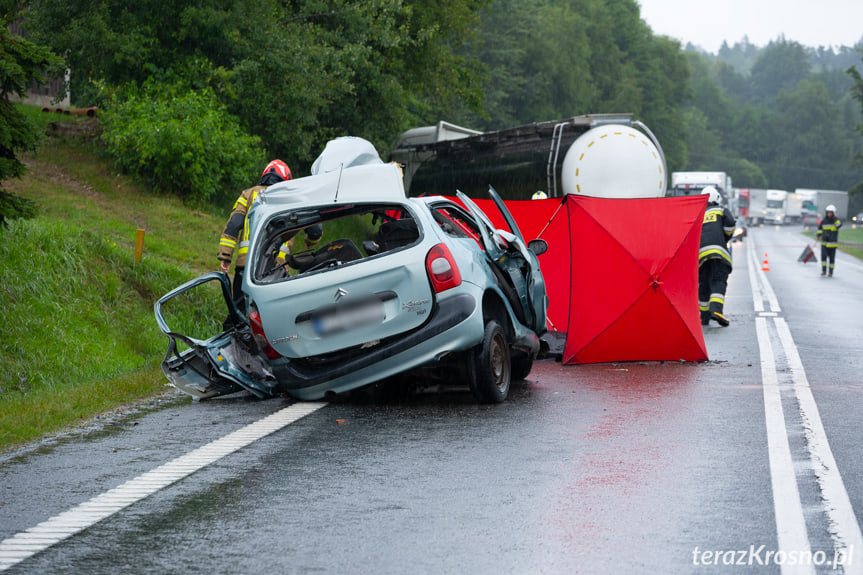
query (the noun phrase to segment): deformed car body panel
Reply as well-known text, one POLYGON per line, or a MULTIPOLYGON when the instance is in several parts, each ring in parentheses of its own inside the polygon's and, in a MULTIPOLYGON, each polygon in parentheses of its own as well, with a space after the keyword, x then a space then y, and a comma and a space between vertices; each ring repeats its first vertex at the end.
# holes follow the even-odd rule
POLYGON ((210 272, 179 286, 158 300, 154 307, 157 324, 169 339, 168 349, 162 364, 162 370, 168 380, 181 391, 200 399, 204 399, 246 390, 261 398, 271 396, 277 386, 271 371, 263 364, 255 349, 249 350, 252 334, 244 317, 239 313, 231 296, 231 288, 226 274, 219 272, 210 272), (207 340, 198 340, 173 331, 166 322, 162 308, 169 301, 180 295, 212 281, 219 282, 229 316, 228 323, 235 326, 207 340), (188 347, 181 352, 179 348, 180 341, 188 347), (260 369, 250 370, 250 365, 254 365, 260 369))

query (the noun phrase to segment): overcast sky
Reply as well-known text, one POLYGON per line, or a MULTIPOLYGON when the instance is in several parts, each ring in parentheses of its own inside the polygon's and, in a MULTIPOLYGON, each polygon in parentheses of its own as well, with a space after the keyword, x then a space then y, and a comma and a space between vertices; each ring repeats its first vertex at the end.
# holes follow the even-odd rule
POLYGON ((863 0, 637 0, 641 6, 641 16, 657 35, 664 35, 679 39, 684 47, 689 41, 715 54, 724 40, 732 45, 747 36, 750 43, 759 46, 764 46, 783 35, 787 41, 795 41, 805 46, 854 46, 863 36, 863 0))

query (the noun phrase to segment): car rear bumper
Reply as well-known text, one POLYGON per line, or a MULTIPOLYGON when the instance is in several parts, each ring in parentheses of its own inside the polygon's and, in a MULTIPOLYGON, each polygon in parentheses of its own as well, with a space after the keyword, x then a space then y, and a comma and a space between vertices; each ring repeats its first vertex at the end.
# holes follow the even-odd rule
POLYGON ((483 331, 482 318, 478 310, 477 299, 471 294, 460 294, 436 303, 431 319, 418 329, 378 345, 352 357, 342 360, 335 359, 317 364, 306 361, 289 361, 272 365, 274 375, 287 393, 299 399, 319 399, 329 392, 341 393, 406 370, 431 362, 448 352, 468 349, 481 340, 483 331))

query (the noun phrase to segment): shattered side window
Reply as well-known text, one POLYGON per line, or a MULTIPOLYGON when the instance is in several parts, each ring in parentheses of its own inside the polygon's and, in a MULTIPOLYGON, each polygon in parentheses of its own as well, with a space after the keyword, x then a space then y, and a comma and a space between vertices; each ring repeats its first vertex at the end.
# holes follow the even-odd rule
POLYGON ((470 238, 481 244, 479 230, 473 219, 463 211, 454 206, 444 205, 440 206, 434 206, 432 210, 435 220, 444 232, 453 237, 470 238))
POLYGON ((410 246, 420 240, 420 231, 410 211, 400 204, 354 204, 334 206, 315 210, 305 208, 286 212, 270 219, 262 229, 261 237, 252 240, 262 248, 256 251, 255 274, 253 279, 257 283, 273 283, 308 274, 336 268, 410 246))

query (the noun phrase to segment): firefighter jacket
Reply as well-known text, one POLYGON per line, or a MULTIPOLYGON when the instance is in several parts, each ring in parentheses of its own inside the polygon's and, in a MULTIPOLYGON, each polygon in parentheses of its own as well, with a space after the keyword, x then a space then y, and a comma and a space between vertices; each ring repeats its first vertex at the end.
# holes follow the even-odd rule
POLYGON ((733 234, 736 223, 732 216, 721 206, 714 203, 709 203, 703 218, 699 256, 699 266, 708 260, 713 259, 721 260, 731 267, 732 263, 731 253, 728 248, 728 242, 733 234))
POLYGON ((819 225, 817 235, 823 246, 829 248, 834 248, 838 247, 838 231, 842 224, 838 217, 834 216, 829 219, 825 216, 819 225))
POLYGON ((217 256, 219 260, 230 262, 236 248, 237 254, 235 267, 244 267, 249 246, 248 211, 260 191, 267 187, 263 185, 258 185, 243 191, 236 201, 234 205, 225 228, 220 237, 219 248, 217 256))

